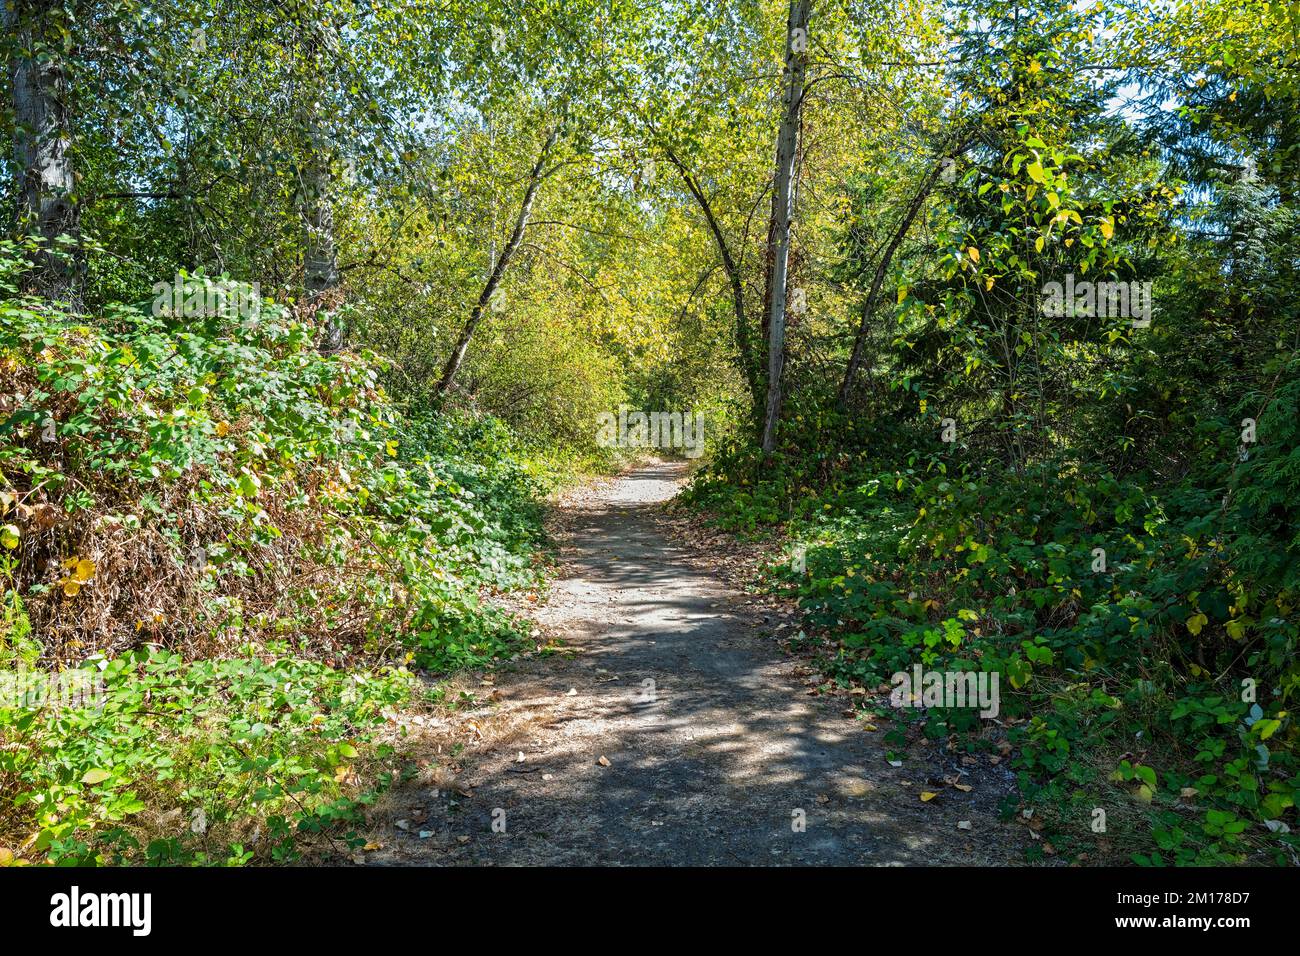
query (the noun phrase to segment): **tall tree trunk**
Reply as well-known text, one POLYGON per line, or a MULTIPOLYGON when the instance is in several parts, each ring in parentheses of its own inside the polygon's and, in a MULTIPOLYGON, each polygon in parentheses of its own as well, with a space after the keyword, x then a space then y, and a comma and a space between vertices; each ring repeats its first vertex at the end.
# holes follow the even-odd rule
POLYGON ((300 128, 306 141, 306 156, 302 171, 300 214, 303 225, 304 297, 324 319, 318 346, 321 352, 335 352, 344 346, 344 333, 337 301, 330 293, 340 285, 332 201, 331 139, 321 117, 320 98, 324 92, 321 79, 328 74, 323 59, 329 45, 323 32, 331 28, 327 23, 307 25, 304 43, 304 65, 307 72, 300 98, 300 128))
POLYGON ((73 250, 55 250, 51 243, 60 236, 78 237, 79 210, 74 193, 75 179, 69 149, 72 142, 68 112, 68 81, 52 20, 56 4, 50 0, 6 0, 3 18, 4 30, 17 42, 9 66, 15 123, 14 152, 19 179, 18 232, 43 240, 36 270, 27 277, 28 291, 76 305, 80 299, 80 259, 73 250))
POLYGON ((762 443, 763 452, 769 453, 773 450, 782 401, 781 379, 785 356, 786 287, 789 256, 790 231, 793 214, 793 186, 800 115, 803 100, 811 0, 791 0, 786 43, 786 87, 781 124, 778 130, 770 239, 769 274, 770 299, 767 316, 768 338, 768 380, 762 443))
POLYGON ((521 242, 530 217, 533 203, 540 184, 545 177, 545 164, 558 138, 559 126, 551 130, 537 159, 531 170, 523 199, 511 235, 491 271, 485 284, 445 365, 443 373, 437 387, 437 395, 442 396, 450 389, 462 364, 470 342, 506 271, 521 242))
POLYGON ((685 185, 699 206, 718 249, 722 264, 730 286, 735 326, 735 333, 740 359, 755 408, 759 405, 761 394, 757 368, 750 339, 745 309, 743 283, 740 270, 706 196, 694 177, 671 148, 664 147, 667 157, 678 171, 685 185))
POLYGON ((331 173, 323 141, 313 145, 304 171, 302 216, 304 225, 304 288, 308 301, 317 304, 324 317, 324 325, 318 347, 323 353, 340 350, 344 343, 344 332, 339 316, 338 304, 329 293, 338 287, 340 282, 331 198, 331 173))

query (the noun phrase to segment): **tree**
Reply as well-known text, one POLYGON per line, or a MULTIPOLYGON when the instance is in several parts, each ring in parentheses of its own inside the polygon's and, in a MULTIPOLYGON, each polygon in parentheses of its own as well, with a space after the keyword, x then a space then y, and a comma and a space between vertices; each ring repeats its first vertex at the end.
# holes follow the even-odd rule
POLYGON ((811 0, 791 0, 786 41, 785 89, 781 122, 778 130, 768 260, 770 299, 767 315, 768 340, 767 391, 761 447, 766 454, 772 452, 782 403, 781 377, 785 361, 786 286, 790 247, 790 234, 793 217, 795 171, 808 45, 808 27, 811 10, 811 0))
POLYGON ((471 340, 486 310, 492 303, 501 281, 520 245, 527 227, 539 186, 550 173, 546 165, 561 130, 558 125, 551 129, 529 174, 525 190, 510 237, 495 262, 484 286, 468 317, 445 365, 436 392, 442 396, 450 389, 463 362, 471 340))
POLYGON ((37 268, 27 277, 32 291, 56 300, 79 301, 80 256, 75 250, 58 248, 60 237, 76 238, 79 230, 79 207, 71 152, 72 140, 68 79, 61 35, 67 35, 63 6, 50 0, 6 0, 3 24, 9 39, 9 75, 14 123, 14 147, 18 179, 17 231, 41 242, 37 268))
POLYGON ((338 44, 329 20, 302 23, 303 74, 299 79, 297 91, 299 128, 304 141, 299 205, 304 227, 303 250, 303 286, 309 303, 325 315, 319 344, 323 351, 336 351, 344 345, 344 333, 337 302, 330 301, 332 292, 340 283, 334 221, 331 166, 334 149, 321 113, 330 97, 332 72, 328 68, 327 54, 338 44))

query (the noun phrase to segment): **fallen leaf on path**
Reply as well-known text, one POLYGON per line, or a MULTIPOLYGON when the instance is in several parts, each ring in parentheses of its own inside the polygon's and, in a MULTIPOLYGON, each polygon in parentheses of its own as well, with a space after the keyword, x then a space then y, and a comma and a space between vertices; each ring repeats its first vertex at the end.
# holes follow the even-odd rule
POLYGON ((602 754, 597 761, 598 764, 604 767, 608 767, 612 765, 609 760, 602 754))
POLYGON ((928 802, 934 799, 938 795, 936 792, 924 791, 919 795, 922 802, 928 802))

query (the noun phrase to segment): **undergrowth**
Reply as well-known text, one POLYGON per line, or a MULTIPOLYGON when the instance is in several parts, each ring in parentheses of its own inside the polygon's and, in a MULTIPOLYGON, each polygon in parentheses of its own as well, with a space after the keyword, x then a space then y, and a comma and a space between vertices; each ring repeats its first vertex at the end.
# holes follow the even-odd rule
POLYGON ((0 704, 0 859, 34 862, 234 862, 292 856, 292 835, 347 819, 380 778, 361 781, 347 768, 384 762, 363 738, 383 707, 399 703, 407 683, 390 665, 418 667, 433 674, 490 663, 518 647, 523 631, 492 595, 539 582, 540 499, 557 476, 553 463, 536 464, 499 421, 450 412, 426 417, 399 408, 381 388, 382 360, 371 354, 317 352, 313 325, 249 287, 200 275, 184 277, 177 314, 141 302, 79 316, 17 293, 12 277, 25 267, 13 245, 0 250, 0 666, 24 678, 91 667, 104 675, 106 694, 96 706, 59 709, 12 692, 0 704), (201 811, 207 828, 189 827, 201 811))
MULTIPOLYGON (((804 614, 806 640, 826 674, 841 687, 877 688, 901 670, 998 672, 1002 723, 1008 728, 1022 800, 1049 823, 1050 844, 1067 858, 1181 865, 1296 862, 1297 725, 1288 708, 1300 681, 1297 526, 1300 369, 1293 365, 1260 416, 1260 430, 1271 438, 1244 457, 1225 439, 1214 470, 1161 486, 1090 469, 1078 463, 1037 466, 1018 472, 964 468, 943 452, 913 452, 899 468, 872 456, 809 448, 770 459, 740 449, 723 455, 696 478, 687 499, 740 532, 783 523, 791 548, 771 565, 772 585, 796 596, 804 614)), ((923 733, 973 753, 990 745, 975 710, 930 706, 919 720, 923 733)), ((1229 422, 1207 422, 1203 431, 1233 436, 1229 422)))

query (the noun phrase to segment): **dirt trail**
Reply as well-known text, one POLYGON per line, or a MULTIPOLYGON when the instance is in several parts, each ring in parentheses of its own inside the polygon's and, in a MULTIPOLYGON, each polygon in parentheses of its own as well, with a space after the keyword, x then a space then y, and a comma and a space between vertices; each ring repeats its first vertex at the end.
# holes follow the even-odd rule
POLYGON ((666 531, 658 506, 676 493, 685 470, 677 463, 655 463, 597 485, 562 506, 561 576, 534 615, 542 630, 578 653, 527 658, 496 673, 493 704, 465 718, 474 724, 459 783, 465 792, 427 781, 400 789, 377 815, 375 833, 384 846, 366 859, 377 864, 799 865, 1015 864, 1021 860, 1025 828, 997 822, 992 806, 1010 784, 1005 769, 962 767, 955 756, 928 747, 928 759, 890 767, 883 738, 843 715, 844 698, 810 696, 798 662, 783 652, 771 632, 771 611, 753 603, 666 531), (969 793, 928 782, 960 772, 974 787, 969 793), (942 790, 930 803, 919 800, 922 790, 942 790), (801 833, 792 825, 801 812, 807 826, 801 833))

